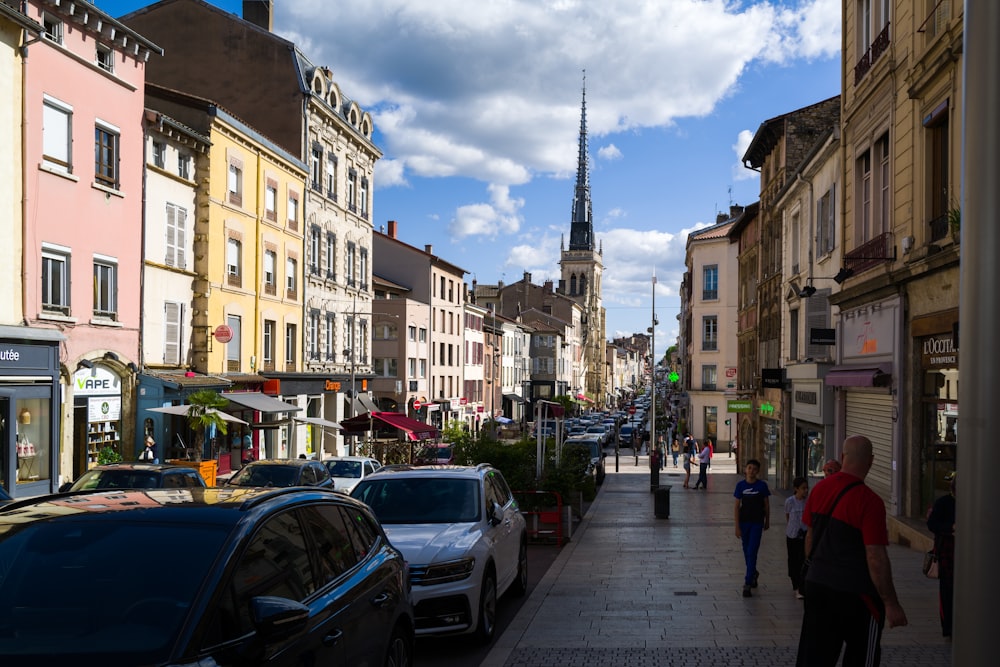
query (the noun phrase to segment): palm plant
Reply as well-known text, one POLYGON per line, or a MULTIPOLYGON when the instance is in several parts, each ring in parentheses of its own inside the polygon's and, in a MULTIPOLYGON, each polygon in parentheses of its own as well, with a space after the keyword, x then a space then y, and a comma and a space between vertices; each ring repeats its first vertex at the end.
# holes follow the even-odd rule
POLYGON ((194 392, 188 396, 187 400, 190 405, 187 415, 188 424, 195 434, 195 454, 197 462, 202 459, 204 444, 205 431, 213 426, 223 435, 227 434, 228 422, 217 412, 227 406, 229 401, 214 390, 205 389, 194 392))

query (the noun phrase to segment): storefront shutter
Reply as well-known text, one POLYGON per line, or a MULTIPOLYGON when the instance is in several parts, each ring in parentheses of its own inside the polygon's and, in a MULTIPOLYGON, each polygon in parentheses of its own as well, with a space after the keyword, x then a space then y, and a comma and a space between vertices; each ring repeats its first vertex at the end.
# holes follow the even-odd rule
POLYGON ((891 496, 892 482, 892 434, 893 430, 892 411, 892 395, 884 394, 850 391, 846 395, 846 436, 863 435, 869 438, 873 445, 874 458, 873 465, 865 481, 886 503, 887 507, 892 506, 891 496))

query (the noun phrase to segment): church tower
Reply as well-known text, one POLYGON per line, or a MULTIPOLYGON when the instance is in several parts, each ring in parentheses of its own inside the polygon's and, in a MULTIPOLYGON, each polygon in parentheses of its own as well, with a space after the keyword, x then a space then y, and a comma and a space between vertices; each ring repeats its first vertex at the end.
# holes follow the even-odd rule
POLYGON ((582 97, 577 174, 571 217, 570 241, 568 249, 561 242, 560 261, 561 276, 559 291, 581 305, 584 311, 581 379, 585 385, 574 389, 582 390, 598 405, 604 405, 606 400, 604 371, 605 345, 605 314, 601 297, 601 286, 603 271, 602 248, 595 246, 589 177, 588 148, 586 117, 586 80, 584 75, 582 97))

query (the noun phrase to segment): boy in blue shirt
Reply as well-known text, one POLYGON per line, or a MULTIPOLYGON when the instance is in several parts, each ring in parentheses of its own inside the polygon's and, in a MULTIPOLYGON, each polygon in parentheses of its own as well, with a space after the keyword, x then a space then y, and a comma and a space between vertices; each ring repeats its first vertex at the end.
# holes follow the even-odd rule
POLYGON ((760 462, 755 459, 749 459, 745 467, 745 479, 737 483, 734 493, 735 499, 734 512, 735 534, 737 538, 741 539, 746 567, 742 597, 752 597, 751 589, 757 587, 759 572, 755 569, 763 532, 769 528, 769 498, 771 494, 767 483, 757 477, 760 470, 760 462))

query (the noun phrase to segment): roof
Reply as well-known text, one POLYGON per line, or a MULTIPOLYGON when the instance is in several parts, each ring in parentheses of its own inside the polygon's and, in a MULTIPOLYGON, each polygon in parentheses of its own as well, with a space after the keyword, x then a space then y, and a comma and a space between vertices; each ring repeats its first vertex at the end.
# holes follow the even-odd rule
POLYGON ((230 380, 222 377, 197 373, 185 370, 157 370, 148 368, 143 370, 141 375, 158 380, 175 388, 206 388, 210 387, 219 388, 225 388, 230 386, 230 380))
POLYGON ((0 16, 3 16, 16 23, 23 28, 37 34, 44 32, 44 27, 40 24, 21 13, 13 8, 0 1, 0 16))

